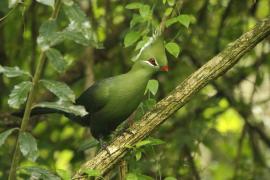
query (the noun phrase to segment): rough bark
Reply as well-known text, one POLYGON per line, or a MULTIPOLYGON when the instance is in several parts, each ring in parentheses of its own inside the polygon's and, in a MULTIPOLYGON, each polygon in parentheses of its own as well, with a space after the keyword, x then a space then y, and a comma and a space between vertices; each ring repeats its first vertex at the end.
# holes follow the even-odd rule
POLYGON ((214 57, 191 75, 179 85, 166 97, 159 102, 157 104, 152 111, 143 116, 139 123, 133 125, 128 129, 134 134, 123 134, 115 138, 112 143, 107 147, 110 152, 110 156, 106 150, 104 150, 99 153, 93 158, 82 165, 80 169, 76 173, 72 179, 87 179, 82 173, 83 169, 97 169, 103 174, 113 167, 121 158, 125 156, 128 151, 127 145, 132 146, 149 135, 154 130, 176 111, 186 104, 191 98, 194 95, 211 81, 222 75, 237 63, 239 59, 270 34, 270 19, 266 19, 258 24, 251 30, 244 34, 234 42, 229 44, 227 48, 214 57))

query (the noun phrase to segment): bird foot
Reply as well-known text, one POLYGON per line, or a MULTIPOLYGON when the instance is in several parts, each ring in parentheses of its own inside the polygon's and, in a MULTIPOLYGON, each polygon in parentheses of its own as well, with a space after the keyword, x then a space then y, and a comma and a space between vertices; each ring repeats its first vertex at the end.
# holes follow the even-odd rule
POLYGON ((100 151, 103 150, 105 150, 111 157, 111 154, 108 148, 108 144, 104 141, 101 139, 99 139, 100 147, 100 151))

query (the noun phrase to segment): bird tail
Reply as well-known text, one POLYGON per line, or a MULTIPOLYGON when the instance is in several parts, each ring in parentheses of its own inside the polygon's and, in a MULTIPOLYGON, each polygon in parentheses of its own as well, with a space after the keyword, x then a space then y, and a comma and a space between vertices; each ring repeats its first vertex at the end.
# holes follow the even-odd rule
MULTIPOLYGON (((32 109, 31 112, 30 116, 40 115, 49 114, 56 113, 65 114, 65 112, 58 110, 50 108, 36 107, 32 109)), ((13 111, 12 115, 18 117, 23 117, 24 114, 24 110, 20 110, 22 111, 14 112, 13 111)))
MULTIPOLYGON (((89 126, 90 115, 89 114, 83 117, 77 116, 71 113, 69 113, 59 110, 51 108, 37 107, 36 107, 32 109, 31 112, 30 116, 40 115, 51 114, 56 113, 61 114, 65 116, 74 122, 75 122, 83 126, 89 126)), ((22 118, 24 114, 24 110, 20 110, 22 111, 15 112, 10 114, 17 117, 21 117, 22 118)))

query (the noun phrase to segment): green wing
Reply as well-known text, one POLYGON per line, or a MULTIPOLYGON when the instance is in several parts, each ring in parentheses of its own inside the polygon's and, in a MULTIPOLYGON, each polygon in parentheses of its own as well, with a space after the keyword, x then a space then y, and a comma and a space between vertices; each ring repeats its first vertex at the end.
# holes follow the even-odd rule
POLYGON ((76 104, 81 105, 83 105, 90 114, 98 111, 103 107, 105 106, 109 99, 109 94, 110 84, 107 80, 103 80, 98 82, 97 82, 91 86, 81 94, 79 98, 76 100, 76 104))

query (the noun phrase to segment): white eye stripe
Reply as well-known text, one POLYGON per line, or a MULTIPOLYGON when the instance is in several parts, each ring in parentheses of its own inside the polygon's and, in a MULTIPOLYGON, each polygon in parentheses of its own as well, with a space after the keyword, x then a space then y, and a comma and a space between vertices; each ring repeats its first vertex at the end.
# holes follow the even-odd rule
POLYGON ((155 66, 153 64, 148 61, 143 61, 146 63, 152 66, 155 66))

